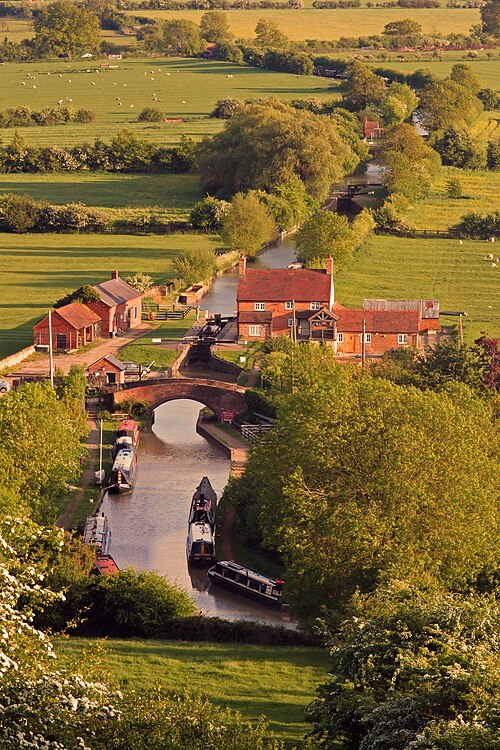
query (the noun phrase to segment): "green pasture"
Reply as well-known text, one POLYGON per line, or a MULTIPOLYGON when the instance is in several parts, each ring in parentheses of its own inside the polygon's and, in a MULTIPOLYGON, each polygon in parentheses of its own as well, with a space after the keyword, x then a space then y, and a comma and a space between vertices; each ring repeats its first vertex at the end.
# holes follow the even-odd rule
MULTIPOLYGON (((468 32, 473 24, 478 24, 479 18, 479 9, 453 9, 442 7, 434 9, 379 8, 371 9, 342 9, 320 10, 309 8, 298 10, 230 10, 227 14, 230 29, 237 38, 252 39, 255 35, 255 27, 259 19, 263 18, 275 22, 290 39, 296 41, 309 39, 336 40, 343 36, 349 37, 362 35, 380 34, 386 24, 392 21, 404 19, 411 19, 420 23, 426 34, 458 32, 468 32)), ((157 20, 170 20, 174 18, 186 18, 198 23, 205 10, 187 10, 183 11, 140 11, 141 15, 151 17, 157 20)))
POLYGON ((408 74, 422 67, 429 68, 437 77, 446 78, 450 73, 453 65, 459 61, 470 65, 484 87, 489 87, 495 90, 500 90, 500 58, 497 52, 493 54, 491 58, 487 57, 486 53, 480 53, 478 59, 468 59, 466 52, 460 52, 443 53, 440 59, 433 58, 427 54, 414 54, 388 55, 386 61, 379 60, 372 62, 371 57, 380 57, 376 51, 372 53, 361 53, 363 61, 375 67, 388 67, 408 74), (398 59, 400 58, 412 58, 410 59, 398 59))
MULTIPOLYGON (((104 644, 105 653, 102 659, 102 668, 123 689, 142 690, 162 684, 173 691, 180 692, 186 689, 205 694, 216 704, 239 711, 245 719, 255 722, 262 714, 269 722, 269 730, 273 735, 286 741, 288 747, 299 742, 309 727, 304 720, 304 708, 315 696, 316 687, 326 679, 329 658, 324 650, 304 647, 268 647, 240 644, 226 644, 119 640, 109 639, 104 644)), ((86 639, 71 638, 57 643, 57 652, 65 659, 84 656, 93 661, 96 646, 102 642, 86 639)))
POLYGON ((433 185, 431 195, 426 198, 415 203, 406 213, 406 217, 410 225, 418 229, 437 230, 445 230, 457 223, 464 214, 473 212, 478 213, 488 213, 496 207, 500 190, 500 171, 476 171, 464 170, 448 167, 443 167, 442 172, 433 185), (462 186, 464 197, 459 199, 450 199, 446 194, 446 181, 451 178, 458 178, 462 186))
MULTIPOLYGON (((460 244, 458 240, 400 238, 389 236, 372 236, 363 247, 358 250, 350 264, 336 276, 336 295, 337 301, 348 306, 360 306, 364 298, 414 299, 419 298, 440 300, 441 310, 454 311, 466 311, 468 315, 464 320, 464 330, 467 342, 471 343, 483 331, 494 337, 500 336, 500 268, 492 268, 490 262, 484 260, 484 254, 495 251, 495 246, 485 242, 465 240, 460 244)), ((441 317, 442 325, 450 325, 457 322, 455 318, 441 317)))
MULTIPOLYGON (((120 129, 129 128, 145 139, 166 144, 177 143, 182 133, 198 139, 222 129, 223 121, 207 117, 218 99, 228 97, 247 99, 265 96, 276 96, 285 100, 309 96, 331 97, 331 81, 315 77, 298 76, 221 62, 192 59, 169 58, 163 59, 114 61, 115 68, 102 68, 95 62, 8 64, 0 67, 0 108, 26 105, 35 110, 57 105, 58 100, 71 107, 90 109, 96 113, 96 121, 88 124, 74 123, 56 126, 19 128, 18 132, 31 144, 66 145, 92 141, 97 136, 107 140, 120 129), (160 106, 167 119, 182 119, 179 123, 138 124, 137 118, 143 107, 160 106)), ((1 129, 0 137, 4 143, 12 138, 15 129, 1 129)))
POLYGON ((148 215, 164 220, 187 220, 192 207, 202 196, 198 174, 120 174, 75 172, 71 173, 31 174, 0 174, 0 193, 13 193, 19 195, 29 195, 36 199, 56 204, 74 203, 78 202, 103 210, 110 221, 117 219, 132 219, 137 216, 148 215))
POLYGON ((500 138, 500 111, 484 111, 471 128, 472 135, 482 141, 487 141, 492 140, 497 142, 500 138))
POLYGON ((140 271, 149 274, 158 282, 173 277, 172 259, 184 249, 194 247, 218 248, 222 242, 218 236, 177 234, 162 236, 133 236, 35 234, 17 235, 0 233, 0 358, 32 343, 32 327, 58 299, 84 283, 95 284, 109 278, 112 270, 118 269, 123 277, 140 271))
POLYGON ((171 320, 163 321, 149 334, 133 341, 120 350, 120 358, 124 361, 132 361, 138 364, 148 365, 154 363, 152 369, 157 370, 166 370, 173 362, 177 355, 176 341, 179 341, 194 324, 196 317, 196 311, 192 310, 183 320, 171 320), (152 339, 162 339, 162 344, 154 344, 152 339))

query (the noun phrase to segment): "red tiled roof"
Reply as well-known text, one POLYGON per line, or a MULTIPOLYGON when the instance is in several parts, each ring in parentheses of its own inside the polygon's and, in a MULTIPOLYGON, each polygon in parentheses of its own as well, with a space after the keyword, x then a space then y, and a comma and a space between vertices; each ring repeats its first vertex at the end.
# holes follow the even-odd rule
POLYGON ((134 299, 141 298, 143 295, 133 287, 120 278, 116 278, 105 281, 93 287, 99 294, 102 302, 109 307, 114 307, 124 302, 134 299))
POLYGON ((300 301, 313 301, 326 302, 330 300, 331 276, 321 269, 247 269, 245 275, 239 277, 237 297, 238 301, 271 301, 278 302, 295 300, 300 301))
POLYGON ((272 321, 273 315, 272 311, 241 311, 238 315, 238 323, 250 324, 257 323, 257 324, 266 323, 271 323, 272 321))
POLYGON ((399 333, 416 334, 419 330, 420 317, 418 311, 404 311, 351 309, 335 305, 334 309, 339 318, 337 325, 338 332, 352 332, 361 333, 363 330, 363 318, 366 322, 366 333, 399 333))
POLYGON ((84 304, 75 302, 58 308, 54 312, 65 320, 69 325, 78 330, 98 322, 101 321, 101 317, 84 304))

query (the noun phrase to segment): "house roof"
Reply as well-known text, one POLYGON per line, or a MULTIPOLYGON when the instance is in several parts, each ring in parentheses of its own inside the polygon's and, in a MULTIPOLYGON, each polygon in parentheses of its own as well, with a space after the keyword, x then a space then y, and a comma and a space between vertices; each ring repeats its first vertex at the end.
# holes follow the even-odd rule
POLYGON ((336 304, 334 307, 334 311, 338 316, 337 328, 339 332, 357 332, 362 333, 363 329, 363 320, 365 320, 366 328, 366 333, 400 333, 415 334, 419 332, 420 315, 418 311, 400 310, 376 310, 354 309, 346 308, 336 304))
POLYGON ((99 294, 103 303, 110 307, 114 307, 126 301, 137 298, 142 296, 141 293, 121 278, 116 278, 104 282, 93 287, 99 294))
POLYGON ((330 297, 332 277, 322 269, 247 269, 245 274, 239 277, 237 299, 241 301, 273 301, 277 302, 294 300, 299 301, 329 301, 330 297))
POLYGON ((112 354, 107 354, 96 361, 90 365, 89 365, 88 369, 92 368, 97 364, 102 361, 107 361, 121 371, 126 370, 126 365, 120 360, 112 354))
POLYGON ((255 323, 259 324, 272 322, 273 315, 272 311, 241 311, 238 315, 238 322, 240 323, 251 324, 255 323))
POLYGON ((74 302, 67 305, 57 308, 53 314, 57 314, 70 325, 74 328, 78 330, 101 321, 101 317, 83 303, 74 302))
POLYGON ((322 318, 326 312, 327 317, 333 320, 338 320, 338 315, 324 307, 319 310, 306 310, 298 311, 295 317, 300 320, 301 319, 309 319, 313 318, 317 316, 321 313, 322 318))

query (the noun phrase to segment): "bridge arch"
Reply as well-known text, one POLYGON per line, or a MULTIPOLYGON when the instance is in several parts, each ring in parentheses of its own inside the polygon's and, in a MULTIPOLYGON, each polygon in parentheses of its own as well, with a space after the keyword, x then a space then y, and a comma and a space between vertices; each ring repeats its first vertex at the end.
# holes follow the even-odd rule
POLYGON ((118 407, 125 401, 132 399, 148 403, 148 411, 152 412, 159 406, 172 400, 187 399, 197 401, 211 409, 220 420, 223 411, 234 412, 238 414, 246 410, 246 404, 244 396, 245 389, 230 383, 218 381, 189 378, 164 378, 160 379, 154 379, 127 384, 123 389, 114 392, 114 408, 118 407))

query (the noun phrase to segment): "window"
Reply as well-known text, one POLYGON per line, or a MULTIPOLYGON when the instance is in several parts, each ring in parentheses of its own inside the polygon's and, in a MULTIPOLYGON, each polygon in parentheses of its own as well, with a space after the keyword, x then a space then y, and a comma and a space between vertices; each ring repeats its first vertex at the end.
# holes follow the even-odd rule
MULTIPOLYGON (((366 333, 365 336, 365 342, 363 343, 368 343, 367 344, 371 343, 371 333, 366 333)), ((360 340, 362 344, 363 342, 363 335, 362 333, 360 336, 360 340)))
POLYGON ((254 310, 257 311, 264 311, 265 309, 265 303, 263 302, 255 302, 254 305, 254 310))
POLYGON ((285 304, 285 310, 293 310, 293 301, 286 301, 285 304))
POLYGON ((337 337, 338 343, 342 343, 344 342, 344 338, 343 333, 338 332, 337 337))
POLYGON ((293 319, 294 318, 289 318, 288 321, 288 327, 293 327, 294 322, 293 319))
POLYGON ((135 320, 137 317, 137 307, 134 307, 133 310, 133 316, 135 320))
POLYGON ((408 340, 408 335, 406 334, 398 334, 398 344, 407 344, 408 340))
POLYGON ((249 336, 251 336, 256 337, 261 336, 261 325, 249 325, 249 336))
POLYGON ((321 305, 320 302, 317 302, 315 301, 310 303, 310 309, 313 310, 317 310, 321 309, 321 305))

